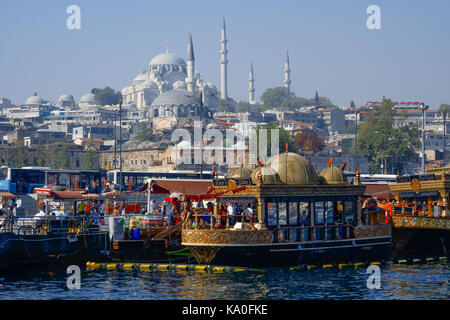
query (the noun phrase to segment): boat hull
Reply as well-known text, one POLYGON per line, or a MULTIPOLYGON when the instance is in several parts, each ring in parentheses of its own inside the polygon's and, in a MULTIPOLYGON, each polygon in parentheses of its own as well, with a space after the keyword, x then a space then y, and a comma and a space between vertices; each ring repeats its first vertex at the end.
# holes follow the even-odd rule
POLYGON ((199 263, 203 264, 233 266, 254 267, 269 267, 290 266, 306 264, 320 264, 345 262, 354 261, 373 261, 389 257, 391 250, 391 239, 389 235, 388 237, 378 237, 359 239, 355 239, 294 243, 249 244, 245 245, 233 244, 235 245, 193 245, 185 244, 194 255, 199 263))
POLYGON ((429 254, 448 254, 450 251, 450 230, 430 229, 397 228, 392 228, 392 239, 394 248, 397 253, 412 252, 421 252, 429 254))

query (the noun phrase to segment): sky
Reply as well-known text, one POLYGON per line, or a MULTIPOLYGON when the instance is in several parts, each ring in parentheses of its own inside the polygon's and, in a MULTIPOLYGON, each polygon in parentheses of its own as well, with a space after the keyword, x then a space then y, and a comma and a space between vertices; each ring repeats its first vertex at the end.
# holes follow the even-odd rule
POLYGON ((192 33, 196 61, 195 66, 204 81, 212 81, 220 90, 220 40, 222 17, 226 19, 228 44, 228 95, 237 100, 247 100, 250 63, 254 66, 256 99, 268 88, 283 86, 283 69, 287 50, 289 50, 291 73, 291 89, 299 97, 313 98, 317 91, 337 105, 349 105, 352 100, 359 106, 369 101, 381 100, 383 96, 398 101, 422 101, 435 110, 442 103, 450 103, 450 0, 369 0, 227 0, 173 0, 169 1, 137 0, 70 0, 10 1, 2 0, 0 4, 0 96, 11 99, 13 103, 21 104, 36 91, 42 98, 55 102, 61 94, 72 94, 76 101, 93 88, 111 87, 120 90, 131 83, 135 76, 146 68, 152 58, 168 49, 185 59, 189 34, 192 33), (79 5, 81 12, 81 30, 67 29, 66 22, 70 15, 65 10, 71 5, 79 5), (367 8, 371 5, 379 5, 381 29, 370 30, 367 26, 368 15, 367 8))

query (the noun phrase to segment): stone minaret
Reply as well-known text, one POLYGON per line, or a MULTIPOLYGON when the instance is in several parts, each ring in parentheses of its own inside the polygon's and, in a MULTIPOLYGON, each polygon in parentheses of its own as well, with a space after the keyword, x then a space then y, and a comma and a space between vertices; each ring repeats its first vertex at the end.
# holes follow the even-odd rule
POLYGON ((254 85, 254 76, 252 62, 250 68, 249 85, 249 90, 248 88, 249 96, 249 104, 255 104, 254 94, 255 90, 254 85))
POLYGON ((187 76, 186 80, 187 90, 193 92, 195 91, 195 83, 196 81, 194 77, 194 60, 195 62, 192 40, 192 36, 190 32, 187 53, 187 58, 186 62, 187 66, 187 76))
POLYGON ((221 58, 220 62, 221 66, 221 99, 227 100, 228 97, 227 92, 227 65, 228 63, 227 58, 227 54, 226 43, 227 45, 226 33, 225 20, 223 17, 223 21, 221 37, 221 51, 220 49, 221 58))
POLYGON ((290 72, 291 72, 289 64, 289 55, 287 50, 286 63, 285 61, 284 76, 284 87, 288 89, 290 92, 290 86, 291 82, 290 77, 290 72))

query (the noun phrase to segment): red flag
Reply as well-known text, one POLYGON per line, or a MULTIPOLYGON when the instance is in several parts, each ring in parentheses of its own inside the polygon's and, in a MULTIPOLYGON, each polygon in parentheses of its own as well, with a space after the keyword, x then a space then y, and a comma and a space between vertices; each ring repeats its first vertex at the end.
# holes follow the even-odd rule
POLYGON ((311 158, 309 157, 308 159, 310 165, 311 163, 311 158))
POLYGON ((285 143, 285 150, 287 154, 288 151, 288 143, 285 143))
POLYGON ((330 157, 328 161, 329 164, 332 165, 332 161, 333 157, 330 157))
POLYGON ((213 178, 214 176, 215 178, 217 174, 215 166, 212 173, 213 178))
POLYGON ((357 173, 359 173, 358 164, 356 164, 355 173, 359 174, 357 173))
POLYGON ((345 171, 344 170, 347 164, 347 160, 346 163, 345 161, 342 167, 341 166, 341 171, 345 171))
POLYGON ((264 158, 260 157, 259 165, 263 167, 264 167, 264 164, 263 159, 264 158))

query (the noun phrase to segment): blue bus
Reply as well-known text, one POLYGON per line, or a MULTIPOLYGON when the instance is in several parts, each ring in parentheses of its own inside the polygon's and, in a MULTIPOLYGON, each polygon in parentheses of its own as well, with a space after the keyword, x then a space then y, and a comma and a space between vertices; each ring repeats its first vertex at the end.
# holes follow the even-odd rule
POLYGON ((102 178, 106 178, 105 174, 99 171, 79 170, 58 170, 45 167, 28 167, 16 168, 0 167, 0 191, 7 191, 17 195, 22 194, 28 194, 33 193, 33 188, 48 186, 46 187, 58 186, 73 189, 86 189, 91 193, 101 193, 102 189, 102 178))

